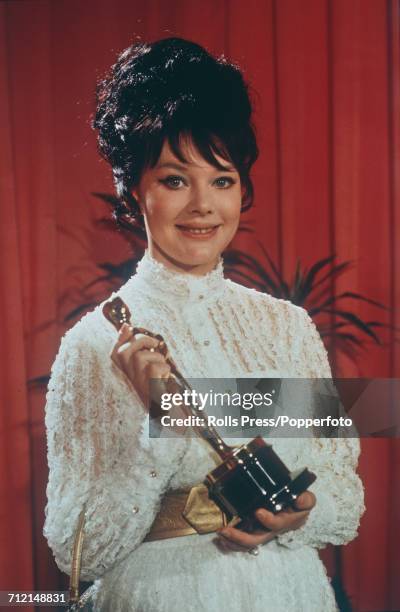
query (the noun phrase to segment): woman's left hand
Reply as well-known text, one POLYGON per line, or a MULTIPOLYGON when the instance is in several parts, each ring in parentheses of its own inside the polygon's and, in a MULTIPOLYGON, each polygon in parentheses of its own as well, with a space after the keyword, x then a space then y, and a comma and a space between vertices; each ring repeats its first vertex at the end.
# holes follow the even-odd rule
POLYGON ((295 503, 295 509, 290 508, 275 514, 263 508, 257 509, 254 514, 262 528, 254 530, 250 533, 234 527, 225 527, 217 532, 221 537, 219 544, 223 549, 227 549, 239 551, 248 551, 259 545, 265 544, 273 539, 278 535, 290 530, 296 530, 305 524, 311 510, 316 505, 316 497, 312 492, 306 491, 299 496, 295 503))

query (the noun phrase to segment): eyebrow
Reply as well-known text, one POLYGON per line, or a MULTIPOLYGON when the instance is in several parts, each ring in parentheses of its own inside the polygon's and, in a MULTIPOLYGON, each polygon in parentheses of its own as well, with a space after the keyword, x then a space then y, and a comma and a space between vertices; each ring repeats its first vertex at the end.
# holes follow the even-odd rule
MULTIPOLYGON (((171 162, 166 162, 156 166, 157 169, 166 168, 171 168, 180 171, 187 171, 187 167, 183 165, 178 164, 171 162)), ((228 165, 230 166, 228 166, 224 167, 224 169, 220 171, 232 172, 236 172, 236 169, 232 166, 228 165)), ((217 167, 216 170, 218 170, 217 167)))

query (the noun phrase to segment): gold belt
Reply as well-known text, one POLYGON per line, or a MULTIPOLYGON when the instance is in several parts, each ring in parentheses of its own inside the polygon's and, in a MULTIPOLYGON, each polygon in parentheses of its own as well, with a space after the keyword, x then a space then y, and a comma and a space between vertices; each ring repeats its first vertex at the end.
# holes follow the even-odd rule
POLYGON ((194 534, 204 534, 214 532, 226 525, 228 521, 226 516, 213 501, 209 499, 207 486, 200 484, 188 489, 182 489, 168 492, 164 496, 162 500, 160 509, 144 541, 150 541, 189 535, 194 534))

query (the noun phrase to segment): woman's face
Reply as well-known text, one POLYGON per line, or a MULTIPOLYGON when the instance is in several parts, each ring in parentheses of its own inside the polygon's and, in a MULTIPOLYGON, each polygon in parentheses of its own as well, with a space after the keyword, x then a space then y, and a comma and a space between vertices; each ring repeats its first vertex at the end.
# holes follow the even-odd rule
POLYGON ((132 192, 139 203, 144 218, 150 254, 169 268, 202 276, 214 268, 222 252, 232 240, 238 228, 242 198, 242 189, 239 174, 226 160, 217 156, 218 161, 227 168, 222 172, 204 160, 195 148, 190 139, 186 138, 182 143, 181 151, 189 163, 183 163, 177 159, 165 140, 160 157, 155 167, 145 170, 138 185, 132 192))

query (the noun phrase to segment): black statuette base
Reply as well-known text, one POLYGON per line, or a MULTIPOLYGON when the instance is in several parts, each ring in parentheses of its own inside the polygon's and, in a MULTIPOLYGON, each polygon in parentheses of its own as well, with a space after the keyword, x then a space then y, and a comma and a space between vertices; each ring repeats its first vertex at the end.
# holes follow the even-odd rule
POLYGON ((206 476, 205 483, 209 491, 209 496, 231 520, 236 517, 243 519, 250 519, 257 508, 266 508, 273 513, 277 513, 288 507, 293 507, 296 498, 308 488, 315 481, 316 476, 306 468, 290 472, 275 452, 270 444, 266 443, 261 437, 257 437, 249 443, 234 450, 232 455, 206 476))

